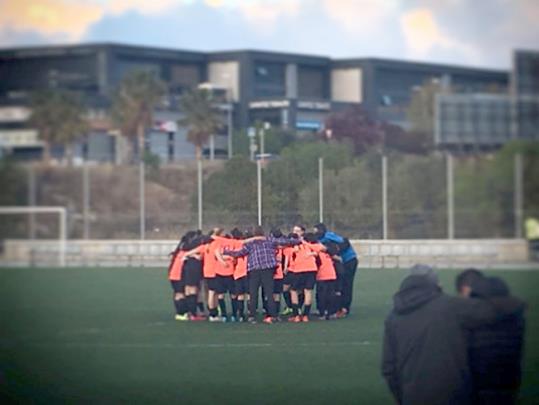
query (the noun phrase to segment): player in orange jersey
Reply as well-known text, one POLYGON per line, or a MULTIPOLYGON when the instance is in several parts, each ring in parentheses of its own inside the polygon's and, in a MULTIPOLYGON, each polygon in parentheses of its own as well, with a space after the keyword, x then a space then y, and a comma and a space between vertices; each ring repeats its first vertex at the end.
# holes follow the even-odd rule
POLYGON ((291 296, 293 316, 288 320, 292 322, 308 322, 312 304, 313 290, 315 285, 317 272, 318 268, 316 259, 317 255, 317 251, 311 246, 317 244, 317 240, 315 234, 305 234, 303 242, 294 248, 293 259, 288 269, 291 274, 290 278, 291 284, 291 296), (303 316, 299 315, 300 306, 298 296, 301 291, 306 295, 302 312, 303 316))
POLYGON ((187 311, 185 303, 184 284, 182 280, 183 264, 183 257, 185 253, 184 246, 187 235, 186 233, 181 239, 176 249, 170 253, 171 259, 168 269, 168 278, 171 284, 173 291, 173 302, 176 310, 175 319, 179 321, 183 321, 188 320, 187 311))

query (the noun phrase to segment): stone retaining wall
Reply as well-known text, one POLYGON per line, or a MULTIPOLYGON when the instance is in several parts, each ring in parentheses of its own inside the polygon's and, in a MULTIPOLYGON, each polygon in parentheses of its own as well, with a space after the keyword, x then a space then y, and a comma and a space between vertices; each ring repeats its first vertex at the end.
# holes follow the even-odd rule
MULTIPOLYGON (((506 264, 525 263, 527 259, 527 241, 522 239, 494 239, 458 240, 355 240, 351 242, 358 253, 359 267, 385 268, 406 267, 419 262, 428 264, 441 268, 459 268, 473 266, 484 268, 506 264)), ((177 242, 169 240, 149 240, 145 241, 127 240, 68 240, 66 246, 66 266, 99 266, 103 267, 118 266, 143 266, 147 267, 158 266, 163 267, 168 265, 168 253, 175 248, 177 242)), ((5 240, 0 261, 1 266, 57 266, 59 262, 59 251, 60 245, 57 240, 5 240)))

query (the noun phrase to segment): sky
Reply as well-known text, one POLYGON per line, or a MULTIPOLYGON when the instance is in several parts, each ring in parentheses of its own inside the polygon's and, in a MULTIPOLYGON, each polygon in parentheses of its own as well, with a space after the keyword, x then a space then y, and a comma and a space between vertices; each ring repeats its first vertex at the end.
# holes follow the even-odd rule
POLYGON ((213 51, 239 49, 258 49, 328 56, 336 58, 377 57, 499 68, 510 68, 512 49, 539 49, 539 0, 130 0, 0 0, 0 48, 31 45, 70 44, 93 42, 114 42, 190 50, 213 51))

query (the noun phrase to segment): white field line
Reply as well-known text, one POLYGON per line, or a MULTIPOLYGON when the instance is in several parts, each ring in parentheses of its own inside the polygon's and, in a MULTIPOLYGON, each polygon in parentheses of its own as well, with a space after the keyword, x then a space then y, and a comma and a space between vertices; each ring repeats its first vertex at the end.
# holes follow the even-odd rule
MULTIPOLYGON (((370 346, 372 343, 368 341, 353 341, 349 342, 316 342, 294 343, 274 343, 270 342, 264 343, 211 343, 189 344, 176 344, 166 343, 162 344, 142 343, 87 343, 83 342, 49 343, 38 342, 34 343, 30 342, 22 342, 6 345, 13 349, 20 346, 40 347, 45 348, 53 347, 70 348, 82 348, 127 349, 180 349, 184 350, 195 349, 234 349, 257 348, 284 348, 307 347, 336 347, 359 346, 370 346)), ((4 347, 5 343, 0 345, 4 347)))

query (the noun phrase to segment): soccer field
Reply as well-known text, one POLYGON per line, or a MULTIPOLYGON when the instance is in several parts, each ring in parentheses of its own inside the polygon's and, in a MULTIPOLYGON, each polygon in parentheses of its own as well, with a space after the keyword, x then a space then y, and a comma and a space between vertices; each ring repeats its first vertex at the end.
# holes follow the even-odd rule
MULTIPOLYGON (((0 388, 3 394, 22 401, 52 402, 147 403, 181 402, 186 403, 236 403, 388 404, 392 402, 379 370, 384 318, 391 306, 391 298, 406 272, 402 270, 359 270, 356 280, 355 301, 352 314, 348 319, 304 324, 227 324, 174 322, 170 287, 163 269, 132 269, 0 269, 0 388)), ((506 279, 514 294, 529 302, 522 404, 539 403, 539 271, 497 271, 491 272, 506 279)), ((457 271, 440 271, 445 291, 454 292, 453 284, 457 271)))

